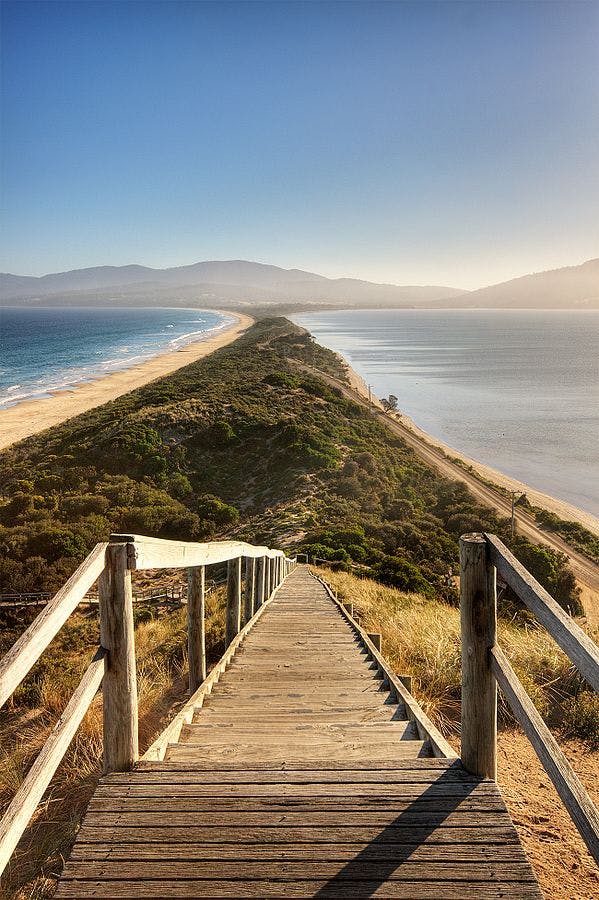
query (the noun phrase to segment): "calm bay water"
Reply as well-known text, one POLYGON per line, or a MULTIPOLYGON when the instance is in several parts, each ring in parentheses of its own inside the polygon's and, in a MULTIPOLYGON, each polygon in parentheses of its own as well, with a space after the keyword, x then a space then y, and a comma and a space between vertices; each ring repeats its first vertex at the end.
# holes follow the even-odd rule
POLYGON ((232 318, 210 311, 189 309, 99 308, 0 308, 0 408, 13 405, 20 401, 47 397, 51 391, 68 388, 142 362, 158 354, 179 349, 189 343, 203 339, 233 322, 232 318))
POLYGON ((299 315, 293 318, 326 346, 342 354, 379 396, 398 395, 400 408, 428 433, 470 456, 536 488, 599 516, 599 311, 488 311, 389 310, 381 311, 340 311, 299 315))

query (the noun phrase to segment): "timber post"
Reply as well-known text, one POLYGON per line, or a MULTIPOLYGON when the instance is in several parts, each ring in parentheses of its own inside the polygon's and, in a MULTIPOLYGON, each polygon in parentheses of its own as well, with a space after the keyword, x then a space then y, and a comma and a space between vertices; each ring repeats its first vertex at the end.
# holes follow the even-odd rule
POLYGON ((131 572, 128 566, 128 543, 110 543, 106 550, 106 564, 99 580, 100 645, 108 652, 103 684, 103 761, 105 773, 131 770, 138 758, 138 700, 137 693, 131 572))
POLYGON ((262 556, 256 560, 255 583, 255 608, 258 609, 264 603, 265 598, 266 557, 262 556))
POLYGON ((227 647, 240 631, 241 627, 241 556, 228 560, 227 569, 227 597, 226 620, 226 645, 227 647))
POLYGON ((382 653, 382 633, 367 633, 367 636, 374 646, 379 653, 382 653))
POLYGON ((194 693, 206 677, 205 619, 205 566, 198 566, 188 568, 188 599, 187 603, 189 687, 190 693, 194 693))
POLYGON ((469 534, 460 537, 460 593, 462 656, 462 693, 461 758, 466 769, 479 776, 496 780, 497 770, 497 687, 492 668, 491 652, 496 642, 496 569, 489 563, 487 542, 482 534, 469 534))
POLYGON ((245 564, 244 604, 243 611, 243 625, 247 624, 254 614, 255 610, 255 580, 256 560, 252 557, 246 557, 245 564))
POLYGON ((271 557, 269 560, 269 599, 276 587, 275 578, 276 569, 275 568, 275 558, 271 557))

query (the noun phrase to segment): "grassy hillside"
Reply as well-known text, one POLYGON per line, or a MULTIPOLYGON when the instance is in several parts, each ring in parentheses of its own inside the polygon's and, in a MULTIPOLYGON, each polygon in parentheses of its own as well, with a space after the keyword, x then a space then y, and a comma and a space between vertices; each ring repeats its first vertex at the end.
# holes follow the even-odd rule
MULTIPOLYGON (((1 453, 0 500, 0 591, 54 589, 61 584, 92 546, 111 531, 143 533, 167 538, 202 539, 234 533, 252 540, 304 546, 316 556, 366 565, 380 581, 430 596, 450 596, 444 582, 449 566, 457 566, 459 534, 491 529, 508 541, 507 523, 476 503, 461 483, 448 481, 419 461, 412 451, 371 417, 367 409, 350 401, 305 370, 307 365, 345 378, 342 363, 333 353, 316 345, 307 333, 282 318, 257 323, 243 338, 203 360, 1 453)), ((513 549, 518 557, 563 605, 580 613, 575 582, 564 557, 517 537, 513 549)))
MULTIPOLYGON (((306 368, 345 377, 341 361, 284 318, 257 323, 242 339, 205 359, 0 454, 0 591, 52 590, 60 586, 95 543, 113 531, 142 533, 169 538, 198 539, 236 535, 250 540, 307 550, 313 555, 357 565, 379 581, 349 579, 363 592, 355 598, 365 621, 385 633, 386 649, 399 672, 410 671, 419 678, 418 692, 440 725, 451 730, 458 716, 457 614, 455 590, 446 586, 448 567, 457 567, 459 534, 471 530, 493 530, 508 541, 509 525, 475 503, 464 486, 439 477, 361 406, 345 399, 306 368), (402 593, 382 587, 380 582, 400 588, 402 593)), ((6 805, 65 703, 99 636, 96 614, 75 615, 0 716, 0 747, 3 757, 0 802, 6 805)), ((6 896, 50 897, 52 884, 98 774, 99 711, 94 706, 20 849, 6 896)), ((185 625, 180 611, 160 620, 140 621, 136 634, 143 747, 150 742, 162 719, 185 688, 185 625)), ((578 685, 561 659, 525 628, 504 626, 521 660, 532 659, 529 686, 545 710, 557 689, 577 695, 578 685)), ((564 605, 576 609, 577 590, 564 558, 517 538, 514 552, 564 605)), ((222 596, 211 600, 207 644, 213 661, 223 650, 222 596)), ((3 614, 0 652, 7 650, 26 623, 3 614)), ((573 709, 572 722, 586 714, 588 736, 596 724, 597 711, 584 706, 584 696, 573 709)))

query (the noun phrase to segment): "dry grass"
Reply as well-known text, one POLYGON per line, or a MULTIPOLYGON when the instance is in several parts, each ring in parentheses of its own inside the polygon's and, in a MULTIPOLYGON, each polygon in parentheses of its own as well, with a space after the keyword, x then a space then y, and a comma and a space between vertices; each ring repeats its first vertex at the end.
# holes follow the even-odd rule
MULTIPOLYGON (((398 674, 410 674, 414 680, 414 693, 427 713, 446 735, 459 731, 461 666, 460 659, 460 623, 459 610, 440 601, 426 599, 416 594, 406 594, 367 579, 359 579, 352 575, 327 569, 316 569, 338 593, 339 600, 352 600, 356 617, 367 632, 381 632, 383 641, 383 653, 398 674)), ((580 692, 581 683, 573 666, 546 631, 500 620, 498 624, 499 641, 526 689, 542 714, 555 720, 563 714, 562 703, 580 692)), ((508 718, 508 711, 502 708, 504 720, 508 718)))
MULTIPOLYGON (((101 772, 102 738, 102 707, 100 695, 94 701, 3 877, 0 898, 39 900, 52 895, 57 877, 74 839, 81 819, 101 772)), ((22 782, 31 764, 67 703, 90 659, 98 640, 97 612, 74 614, 15 695, 12 703, 0 720, 0 802, 4 810, 22 782)), ((187 698, 186 659, 187 626, 185 609, 177 609, 140 622, 136 628, 136 647, 140 724, 140 748, 142 753, 171 718, 175 709, 187 698)), ((214 663, 224 651, 224 590, 220 589, 207 596, 206 641, 209 662, 214 663)), ((145 609, 146 616, 156 614, 145 609)))

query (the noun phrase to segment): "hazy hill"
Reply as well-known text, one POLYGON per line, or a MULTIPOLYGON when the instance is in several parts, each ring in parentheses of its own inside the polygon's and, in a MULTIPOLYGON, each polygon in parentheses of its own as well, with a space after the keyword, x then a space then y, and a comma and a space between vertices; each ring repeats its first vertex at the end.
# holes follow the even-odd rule
POLYGON ((13 301, 38 302, 42 300, 68 304, 102 302, 160 303, 199 300, 206 302, 260 304, 303 303, 366 305, 409 305, 427 302, 462 294, 458 289, 442 286, 402 286, 372 283, 351 278, 331 279, 314 273, 239 260, 201 262, 187 266, 164 269, 156 269, 134 265, 118 267, 97 267, 36 277, 0 274, 0 301, 6 303, 13 301))
POLYGON ((315 273, 240 260, 198 262, 192 265, 163 269, 132 265, 117 267, 107 266, 83 269, 37 277, 0 274, 0 303, 66 305, 190 305, 292 309, 329 306, 380 307, 545 308, 599 308, 599 258, 580 265, 527 275, 499 284, 468 292, 445 286, 405 286, 375 283, 351 278, 331 279, 315 273))
POLYGON ((459 297, 453 297, 444 305, 454 307, 481 308, 599 308, 599 259, 594 259, 577 266, 566 267, 528 275, 466 293, 459 297))

